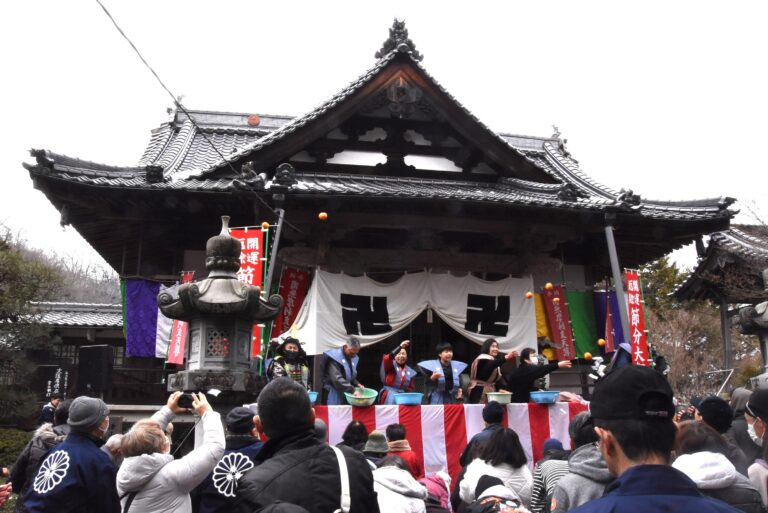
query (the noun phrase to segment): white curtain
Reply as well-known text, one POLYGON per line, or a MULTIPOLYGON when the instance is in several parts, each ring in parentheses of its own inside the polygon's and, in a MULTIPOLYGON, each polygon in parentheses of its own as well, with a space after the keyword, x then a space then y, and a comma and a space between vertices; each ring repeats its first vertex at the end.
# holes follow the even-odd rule
POLYGON ((425 272, 406 274, 393 283, 379 283, 365 276, 355 277, 318 270, 291 331, 304 343, 307 354, 319 354, 329 349, 340 346, 353 335, 365 346, 375 344, 408 325, 426 308, 432 308, 446 323, 463 336, 479 344, 488 338, 495 338, 503 351, 520 350, 526 347, 536 347, 536 328, 534 302, 525 298, 526 292, 533 289, 532 277, 508 278, 497 281, 485 281, 469 275, 463 277, 425 272))

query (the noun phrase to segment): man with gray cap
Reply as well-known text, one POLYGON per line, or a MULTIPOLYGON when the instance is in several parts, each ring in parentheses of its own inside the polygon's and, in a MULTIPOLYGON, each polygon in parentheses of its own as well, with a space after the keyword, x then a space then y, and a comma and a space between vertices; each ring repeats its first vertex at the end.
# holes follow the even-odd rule
POLYGON ((23 500, 23 505, 29 513, 55 512, 60 513, 112 513, 121 511, 115 483, 116 470, 109 458, 99 447, 109 427, 109 409, 101 399, 88 397, 78 397, 71 404, 67 422, 72 430, 63 443, 53 448, 43 460, 31 486, 23 500))

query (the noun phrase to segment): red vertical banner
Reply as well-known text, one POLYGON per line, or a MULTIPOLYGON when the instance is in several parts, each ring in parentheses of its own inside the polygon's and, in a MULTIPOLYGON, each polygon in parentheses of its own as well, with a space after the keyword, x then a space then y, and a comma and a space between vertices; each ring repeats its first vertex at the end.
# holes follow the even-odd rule
MULTIPOLYGON (((264 259, 265 252, 264 243, 264 230, 256 227, 246 227, 242 228, 230 228, 230 235, 241 242, 240 268, 237 272, 238 280, 244 283, 256 286, 263 287, 263 281, 264 259)), ((251 347, 251 357, 256 357, 260 355, 261 339, 261 330, 258 325, 254 325, 251 347)))
MULTIPOLYGON (((171 339, 169 345, 167 362, 173 364, 182 365, 184 360, 186 349, 186 342, 188 331, 188 323, 184 321, 174 320, 171 332, 171 339)), ((189 271, 182 274, 181 284, 193 282, 194 277, 194 271, 189 271)))
POLYGON ((632 353, 632 360, 633 364, 638 365, 650 366, 650 360, 645 323, 641 291, 640 279, 637 272, 626 270, 627 298, 627 304, 632 353))
POLYGON ((288 332, 293 324, 306 295, 309 281, 309 272, 289 267, 284 269, 280 285, 279 293, 284 299, 284 306, 273 325, 271 337, 276 337, 283 333, 288 332))
POLYGON ((549 290, 545 289, 542 290, 542 298, 543 296, 550 331, 554 344, 559 347, 556 350, 556 356, 558 360, 570 360, 576 358, 573 335, 569 313, 567 308, 564 288, 560 284, 549 290))
POLYGON ((604 339, 606 342, 604 349, 606 353, 610 353, 615 352, 615 339, 614 326, 611 309, 611 299, 610 292, 606 290, 605 294, 606 300, 606 311, 604 333, 604 339))

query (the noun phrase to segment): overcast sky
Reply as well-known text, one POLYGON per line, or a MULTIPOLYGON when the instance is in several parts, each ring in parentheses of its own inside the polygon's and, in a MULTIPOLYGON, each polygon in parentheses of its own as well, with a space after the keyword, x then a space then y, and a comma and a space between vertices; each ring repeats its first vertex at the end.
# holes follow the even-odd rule
MULTIPOLYGON (((535 1, 523 2, 334 1, 280 2, 102 0, 170 89, 191 109, 301 115, 328 98, 373 65, 394 17, 402 17, 429 73, 493 130, 549 137, 557 124, 572 153, 589 176, 617 190, 624 187, 652 199, 697 199, 726 195, 736 197, 741 208, 754 203, 764 214, 766 173, 763 155, 768 137, 767 2, 664 1, 628 2, 535 1)), ((90 262, 102 261, 72 227, 62 230, 56 210, 33 186, 21 161, 29 161, 28 148, 42 148, 88 160, 117 165, 135 165, 148 141, 150 130, 166 120, 171 100, 121 37, 95 0, 38 0, 0 3, 1 123, 0 161, 4 178, 0 193, 0 220, 22 234, 32 246, 73 254, 90 262)), ((677 257, 682 264, 694 264, 692 248, 677 257)), ((751 222, 745 215, 735 221, 751 222)))

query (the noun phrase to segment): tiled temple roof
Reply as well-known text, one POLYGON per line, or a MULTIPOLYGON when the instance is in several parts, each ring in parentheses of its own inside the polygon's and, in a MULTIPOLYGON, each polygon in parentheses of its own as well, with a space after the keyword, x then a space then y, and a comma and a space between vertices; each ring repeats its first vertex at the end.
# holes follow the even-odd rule
POLYGON ((54 327, 84 327, 123 328, 122 309, 121 304, 79 303, 57 302, 35 302, 31 304, 37 314, 36 321, 42 324, 54 327))
MULTIPOLYGON (((546 183, 503 177, 494 183, 468 180, 458 173, 455 181, 439 179, 300 172, 289 194, 365 195, 396 198, 445 199, 576 209, 634 212, 643 217, 662 219, 691 220, 732 217, 735 213, 727 208, 735 201, 726 197, 693 201, 650 201, 633 194, 631 190, 617 192, 590 179, 570 155, 559 138, 495 134, 440 85, 403 45, 378 59, 375 65, 331 98, 304 116, 295 117, 202 111, 176 112, 173 119, 153 131, 148 145, 136 167, 106 166, 40 150, 32 150, 38 165, 25 165, 33 177, 40 176, 88 186, 150 190, 169 190, 229 192, 237 189, 233 182, 241 176, 228 172, 227 167, 288 137, 303 127, 325 115, 367 85, 396 59, 405 60, 420 72, 470 120, 556 183, 546 183)), ((264 189, 268 192, 272 184, 268 179, 264 189)))

